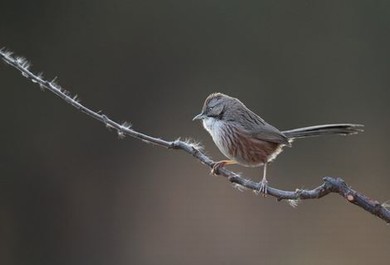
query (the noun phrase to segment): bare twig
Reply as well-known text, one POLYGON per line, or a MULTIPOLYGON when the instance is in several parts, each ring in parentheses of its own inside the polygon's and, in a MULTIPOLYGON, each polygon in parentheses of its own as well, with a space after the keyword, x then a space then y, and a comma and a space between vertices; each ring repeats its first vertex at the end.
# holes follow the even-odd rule
MULTIPOLYGON (((179 140, 169 141, 153 137, 137 131, 133 129, 129 123, 125 123, 119 124, 102 113, 94 111, 81 104, 76 96, 71 96, 69 92, 60 87, 54 80, 50 81, 45 80, 41 74, 36 75, 30 71, 29 64, 24 58, 13 56, 12 52, 6 51, 4 48, 0 50, 0 56, 4 62, 10 65, 20 71, 24 77, 39 85, 43 89, 47 89, 77 109, 97 120, 105 124, 107 127, 115 129, 120 137, 127 135, 141 140, 145 142, 170 149, 181 150, 193 156, 207 166, 212 168, 215 162, 204 153, 199 145, 190 141, 183 141, 179 140)), ((340 178, 324 177, 322 185, 310 190, 305 190, 287 191, 274 188, 268 186, 268 195, 275 197, 278 200, 290 200, 292 205, 298 200, 315 199, 323 197, 331 193, 337 193, 343 197, 348 201, 358 206, 389 223, 390 223, 390 212, 385 205, 373 200, 362 194, 352 189, 340 178)), ((216 173, 227 178, 232 183, 238 187, 249 189, 257 192, 260 188, 260 184, 243 177, 225 168, 220 168, 216 173)))

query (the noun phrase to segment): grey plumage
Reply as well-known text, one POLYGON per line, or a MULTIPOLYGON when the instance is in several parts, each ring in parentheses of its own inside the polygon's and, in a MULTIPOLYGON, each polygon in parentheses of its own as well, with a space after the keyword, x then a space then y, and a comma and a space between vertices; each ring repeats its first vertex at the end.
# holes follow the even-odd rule
POLYGON ((321 125, 299 128, 290 130, 282 131, 283 134, 290 139, 302 138, 318 136, 327 135, 335 135, 333 134, 342 135, 349 135, 358 133, 363 131, 363 125, 357 124, 324 124, 326 125, 321 125))

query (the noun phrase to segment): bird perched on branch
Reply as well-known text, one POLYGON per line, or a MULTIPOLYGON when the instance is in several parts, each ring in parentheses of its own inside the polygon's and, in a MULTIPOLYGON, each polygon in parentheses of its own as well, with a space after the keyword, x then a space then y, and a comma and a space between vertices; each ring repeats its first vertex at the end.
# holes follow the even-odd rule
POLYGON ((276 158, 282 151, 284 146, 290 146, 295 139, 326 135, 349 135, 358 133, 363 131, 363 125, 346 123, 340 124, 327 124, 282 131, 269 124, 256 114, 247 108, 239 99, 220 93, 213 93, 206 98, 201 113, 194 117, 193 120, 202 120, 204 128, 210 133, 214 142, 220 150, 229 160, 223 160, 215 163, 212 170, 213 175, 220 168, 226 165, 239 164, 248 167, 256 167, 263 166, 263 175, 262 179, 259 183, 259 191, 267 195, 267 164, 276 158))

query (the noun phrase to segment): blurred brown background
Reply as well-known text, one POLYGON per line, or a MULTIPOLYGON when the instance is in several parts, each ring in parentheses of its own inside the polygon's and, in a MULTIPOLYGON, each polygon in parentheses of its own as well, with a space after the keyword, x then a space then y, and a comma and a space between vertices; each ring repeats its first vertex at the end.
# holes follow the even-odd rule
MULTIPOLYGON (((199 123, 190 121, 200 110, 204 99, 210 92, 219 91, 240 98, 249 107, 280 129, 334 122, 353 122, 366 124, 365 133, 357 136, 317 138, 298 141, 272 164, 268 174, 271 186, 285 189, 310 188, 320 184, 322 175, 341 176, 354 188, 380 201, 390 200, 389 118, 390 74, 390 1, 157 1, 75 1, 31 1, 2 3, 0 22, 0 44, 29 59, 35 72, 43 71, 50 80, 57 75, 60 85, 80 96, 83 103, 96 110, 101 110, 117 121, 131 121, 136 129, 166 139, 190 137, 201 141, 212 158, 221 159, 221 155, 199 123)), ((17 71, 1 63, 0 68, 1 103, 0 216, 0 264, 318 264, 389 264, 390 254, 389 225, 334 195, 319 200, 305 201, 295 210, 283 202, 235 190, 224 178, 209 176, 209 170, 187 154, 151 146, 130 138, 119 140, 115 133, 23 78, 17 71)), ((261 169, 247 169, 237 166, 232 169, 254 179, 260 179, 261 169)))

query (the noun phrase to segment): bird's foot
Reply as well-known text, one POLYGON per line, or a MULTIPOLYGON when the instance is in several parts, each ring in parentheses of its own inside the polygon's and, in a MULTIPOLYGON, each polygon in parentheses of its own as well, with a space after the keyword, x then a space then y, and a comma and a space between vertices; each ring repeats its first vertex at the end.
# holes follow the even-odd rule
POLYGON ((261 193, 265 196, 267 195, 268 191, 268 181, 265 179, 261 179, 263 180, 258 183, 259 184, 259 188, 257 192, 255 193, 259 194, 261 193))
POLYGON ((218 173, 219 169, 227 165, 234 164, 236 164, 236 162, 232 160, 222 160, 217 162, 212 166, 212 168, 210 174, 213 175, 218 175, 218 173))

